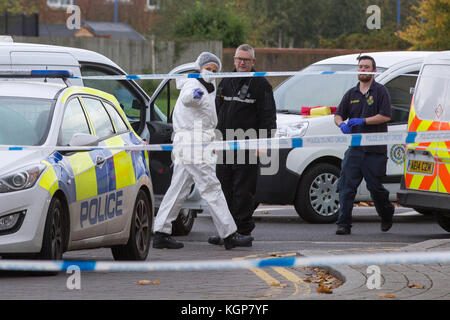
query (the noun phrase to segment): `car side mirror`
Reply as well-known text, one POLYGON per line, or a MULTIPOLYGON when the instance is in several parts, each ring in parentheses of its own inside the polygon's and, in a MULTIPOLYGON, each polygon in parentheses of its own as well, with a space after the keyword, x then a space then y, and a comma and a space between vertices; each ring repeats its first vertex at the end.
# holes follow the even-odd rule
POLYGON ((96 136, 90 134, 80 133, 75 133, 70 140, 69 145, 73 147, 88 146, 98 146, 99 140, 96 136))

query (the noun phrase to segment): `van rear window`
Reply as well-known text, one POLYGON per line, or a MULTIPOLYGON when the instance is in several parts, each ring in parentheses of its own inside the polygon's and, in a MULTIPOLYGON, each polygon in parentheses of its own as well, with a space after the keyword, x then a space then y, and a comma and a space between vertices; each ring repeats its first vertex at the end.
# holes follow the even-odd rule
POLYGON ((419 79, 415 95, 414 106, 416 113, 421 120, 426 120, 446 122, 450 122, 450 66, 446 65, 425 65, 419 79))

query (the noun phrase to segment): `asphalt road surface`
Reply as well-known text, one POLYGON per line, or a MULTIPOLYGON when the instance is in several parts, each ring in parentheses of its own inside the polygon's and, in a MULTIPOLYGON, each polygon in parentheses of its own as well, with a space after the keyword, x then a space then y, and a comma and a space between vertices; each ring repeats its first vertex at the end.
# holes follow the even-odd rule
MULTIPOLYGON (((108 272, 81 272, 79 280, 79 288, 70 285, 73 274, 61 273, 55 276, 39 277, 21 273, 0 274, 0 300, 18 299, 101 300, 235 300, 303 299, 314 293, 313 287, 303 280, 312 276, 311 270, 304 270, 285 268, 271 268, 219 271, 206 271, 108 272)), ((303 250, 333 250, 347 252, 363 249, 377 251, 394 249, 432 239, 448 239, 450 235, 438 226, 431 216, 425 216, 404 208, 397 208, 392 229, 386 233, 380 232, 380 222, 373 207, 363 208, 355 208, 352 234, 345 236, 335 235, 336 226, 332 224, 315 225, 306 223, 298 217, 293 208, 289 206, 260 206, 255 214, 256 228, 253 234, 255 240, 252 247, 227 250, 220 246, 209 245, 206 238, 217 233, 208 213, 199 214, 190 235, 176 238, 185 243, 185 248, 178 250, 165 250, 151 249, 148 261, 181 261, 194 260, 266 258, 276 256, 292 256, 301 255, 303 250)), ((113 261, 109 248, 68 252, 63 257, 69 260, 96 260, 113 261)))

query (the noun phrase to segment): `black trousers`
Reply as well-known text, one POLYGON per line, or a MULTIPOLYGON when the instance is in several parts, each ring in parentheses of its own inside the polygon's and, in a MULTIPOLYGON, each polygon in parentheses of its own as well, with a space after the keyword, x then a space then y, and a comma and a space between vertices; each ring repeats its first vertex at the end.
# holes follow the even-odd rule
POLYGON ((237 232, 244 235, 250 235, 255 226, 254 220, 252 218, 255 207, 255 196, 259 164, 217 164, 216 169, 216 174, 221 184, 228 206, 237 226, 237 232))
POLYGON ((369 191, 373 200, 378 215, 384 220, 391 220, 395 209, 389 200, 389 191, 385 189, 381 182, 381 178, 386 175, 386 166, 387 158, 384 154, 372 153, 367 153, 359 149, 350 147, 346 152, 342 164, 341 175, 338 182, 338 187, 340 206, 337 226, 351 227, 353 205, 357 189, 364 177, 369 191))

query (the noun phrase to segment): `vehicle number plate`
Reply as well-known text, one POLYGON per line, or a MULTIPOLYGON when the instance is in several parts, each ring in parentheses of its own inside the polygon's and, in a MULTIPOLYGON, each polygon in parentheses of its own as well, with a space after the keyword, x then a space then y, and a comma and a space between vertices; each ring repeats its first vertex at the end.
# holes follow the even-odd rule
POLYGON ((434 164, 433 162, 422 161, 414 160, 410 160, 408 168, 408 172, 413 172, 425 174, 433 174, 434 164))

